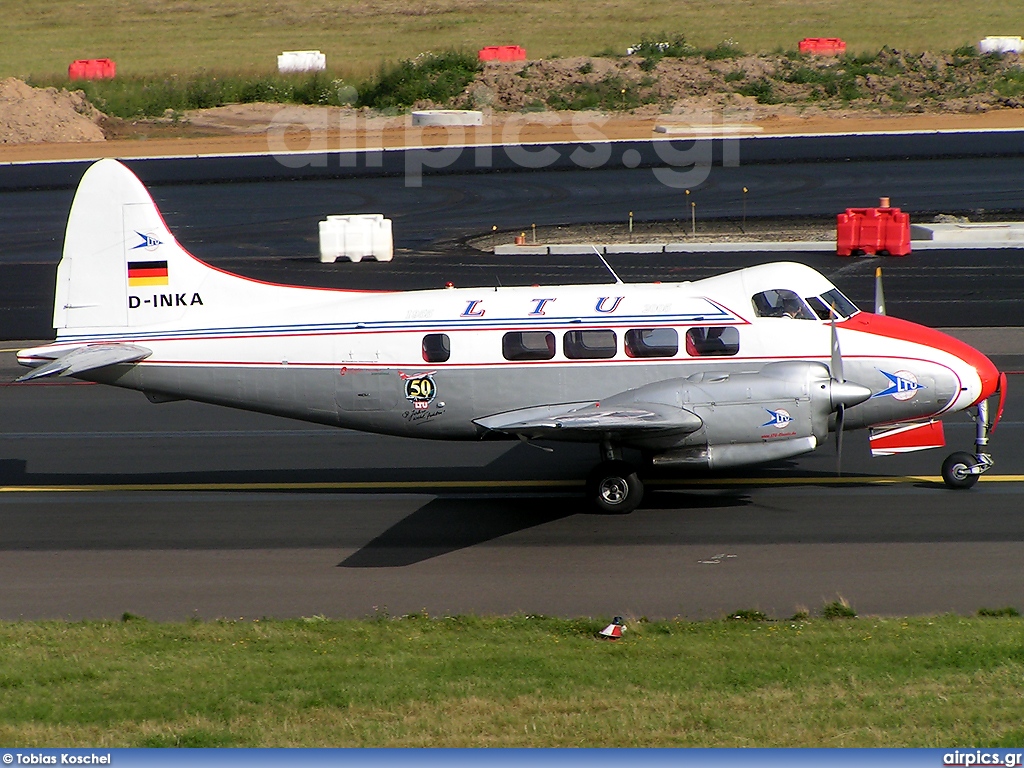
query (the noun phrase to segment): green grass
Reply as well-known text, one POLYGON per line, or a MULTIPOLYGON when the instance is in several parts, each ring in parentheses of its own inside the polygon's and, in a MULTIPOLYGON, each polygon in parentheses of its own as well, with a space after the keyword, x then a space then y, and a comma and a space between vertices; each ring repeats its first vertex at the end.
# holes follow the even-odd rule
POLYGON ((383 110, 407 108, 423 98, 444 104, 458 97, 480 68, 475 55, 457 51, 447 51, 381 67, 376 77, 361 83, 351 83, 327 73, 279 75, 197 73, 184 77, 128 76, 107 80, 69 82, 64 78, 29 79, 30 84, 83 90, 91 103, 106 114, 123 118, 162 116, 168 109, 177 112, 221 106, 226 104, 262 102, 336 106, 349 105, 368 106, 383 110))
POLYGON ((546 103, 550 108, 558 110, 602 110, 609 111, 633 109, 639 106, 643 101, 636 87, 615 76, 608 76, 595 83, 576 83, 548 96, 546 103))
POLYGON ((0 1, 5 32, 0 50, 0 76, 53 77, 65 72, 73 58, 111 57, 125 76, 188 74, 204 71, 255 73, 271 71, 281 50, 320 49, 326 53, 329 67, 346 81, 371 78, 383 61, 411 60, 426 50, 469 49, 498 44, 523 44, 530 57, 592 55, 605 50, 620 54, 652 30, 675 30, 684 34, 689 45, 712 50, 728 39, 744 51, 790 50, 805 36, 844 37, 851 52, 875 51, 886 45, 903 50, 951 50, 992 34, 1011 34, 1024 28, 1024 3, 965 3, 960 0, 906 0, 900 3, 867 0, 857 3, 837 3, 832 0, 694 0, 682 3, 671 0, 595 0, 587 4, 585 16, 563 0, 434 0, 428 4, 394 0, 272 0, 255 4, 245 0, 93 0, 87 4, 64 0, 0 1))
POLYGON ((324 73, 315 74, 271 75, 194 74, 186 77, 166 76, 119 77, 111 80, 69 82, 64 78, 30 79, 29 84, 39 87, 54 86, 62 88, 83 90, 91 103, 106 114, 124 118, 162 116, 166 110, 180 111, 221 106, 226 104, 265 102, 339 106, 357 102, 358 92, 355 86, 324 73))
POLYGON ((447 103, 459 96, 481 68, 474 53, 459 51, 448 51, 438 54, 427 54, 414 61, 406 60, 396 65, 383 65, 375 82, 360 89, 359 98, 360 105, 383 109, 393 109, 411 106, 419 100, 429 100, 435 103, 447 103))
POLYGON ((1019 688, 1024 669, 1024 620, 1010 616, 765 621, 756 610, 736 611, 745 619, 702 622, 630 622, 623 640, 612 643, 595 637, 605 621, 542 618, 411 617, 362 621, 305 620, 158 624, 131 617, 119 623, 0 623, 0 743, 25 745, 110 746, 913 746, 1019 745, 1024 737, 1024 701, 1019 688))

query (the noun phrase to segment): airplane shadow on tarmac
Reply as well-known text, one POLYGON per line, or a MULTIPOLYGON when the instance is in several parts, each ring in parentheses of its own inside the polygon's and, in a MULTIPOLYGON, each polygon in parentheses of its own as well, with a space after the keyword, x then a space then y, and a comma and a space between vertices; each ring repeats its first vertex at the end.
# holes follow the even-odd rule
MULTIPOLYGON (((576 497, 538 497, 510 499, 489 497, 468 499, 440 498, 433 500, 409 515, 369 542, 337 565, 348 568, 400 567, 410 565, 535 527, 578 515, 599 518, 628 518, 628 515, 609 515, 594 511, 584 499, 576 497)), ((750 503, 749 497, 738 495, 695 495, 651 493, 640 509, 705 509, 744 506, 750 503)))

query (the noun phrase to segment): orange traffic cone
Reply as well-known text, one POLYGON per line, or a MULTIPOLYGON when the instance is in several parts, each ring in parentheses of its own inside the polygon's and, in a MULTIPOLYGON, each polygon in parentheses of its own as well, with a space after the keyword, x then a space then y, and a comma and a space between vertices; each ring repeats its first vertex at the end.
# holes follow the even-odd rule
POLYGON ((613 620, 613 622, 603 629, 599 634, 600 636, 610 640, 616 640, 622 637, 622 635, 625 629, 622 618, 617 616, 613 620))

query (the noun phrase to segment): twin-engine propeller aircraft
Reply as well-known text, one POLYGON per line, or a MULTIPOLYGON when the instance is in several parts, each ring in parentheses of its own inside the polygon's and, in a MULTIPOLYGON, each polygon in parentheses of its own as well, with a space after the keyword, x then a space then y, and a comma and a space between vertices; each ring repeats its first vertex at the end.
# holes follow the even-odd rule
POLYGON ((859 309, 820 273, 796 263, 765 264, 695 282, 491 288, 444 289, 406 292, 367 292, 279 286, 228 274, 194 258, 175 241, 142 183, 116 160, 101 160, 85 172, 72 205, 57 280, 54 311, 55 343, 19 352, 19 363, 35 368, 18 381, 60 375, 140 390, 154 402, 189 399, 376 433, 453 440, 511 439, 589 442, 599 446, 601 460, 589 479, 588 494, 601 510, 626 512, 638 507, 644 490, 636 467, 622 460, 623 448, 637 449, 652 466, 709 471, 784 459, 814 451, 835 431, 839 453, 843 429, 870 428, 873 453, 895 453, 944 445, 940 416, 970 408, 977 410, 976 451, 952 453, 941 469, 945 482, 952 488, 969 488, 992 464, 986 445, 1001 412, 1007 383, 989 359, 971 347, 935 330, 859 309), (996 417, 990 421, 987 398, 1001 394, 996 417))

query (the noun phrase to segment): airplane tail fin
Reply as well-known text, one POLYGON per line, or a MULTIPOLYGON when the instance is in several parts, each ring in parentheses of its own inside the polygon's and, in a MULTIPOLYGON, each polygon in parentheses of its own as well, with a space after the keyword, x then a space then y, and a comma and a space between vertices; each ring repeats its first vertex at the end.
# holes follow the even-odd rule
POLYGON ((198 260, 176 242, 144 185, 128 168, 115 160, 105 159, 95 163, 85 172, 74 198, 67 227, 62 258, 58 268, 53 321, 58 337, 107 337, 142 330, 182 330, 273 323, 278 316, 289 318, 290 323, 316 321, 324 316, 323 306, 335 306, 348 291, 276 285, 225 272, 198 260))
POLYGON ((171 293, 173 274, 181 261, 194 261, 175 241, 146 189, 130 170, 115 160, 104 159, 91 166, 83 176, 73 202, 67 226, 62 258, 58 268, 53 323, 56 330, 92 328, 126 328, 134 324, 129 321, 129 290, 138 286, 166 287, 171 293))

